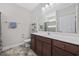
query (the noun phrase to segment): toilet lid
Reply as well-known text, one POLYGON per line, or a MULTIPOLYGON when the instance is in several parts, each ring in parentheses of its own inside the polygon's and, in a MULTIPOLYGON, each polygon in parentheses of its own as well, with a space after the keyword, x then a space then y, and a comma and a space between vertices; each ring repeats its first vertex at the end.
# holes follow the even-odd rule
POLYGON ((30 39, 27 39, 23 41, 27 42, 30 42, 32 40, 30 39))

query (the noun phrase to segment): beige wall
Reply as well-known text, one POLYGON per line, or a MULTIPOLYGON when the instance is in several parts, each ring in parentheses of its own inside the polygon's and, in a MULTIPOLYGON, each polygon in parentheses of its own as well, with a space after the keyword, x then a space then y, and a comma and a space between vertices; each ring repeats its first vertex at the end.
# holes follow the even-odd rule
POLYGON ((0 4, 0 10, 2 17, 1 15, 2 29, 2 37, 3 45, 4 49, 6 49, 17 44, 24 42, 24 39, 28 38, 30 34, 30 29, 31 19, 32 21, 31 13, 27 10, 21 7, 14 4, 0 4), (8 26, 10 21, 12 20, 15 19, 17 23, 17 28, 15 29, 10 29, 9 26, 8 26), (26 34, 24 36, 24 38, 22 38, 22 34, 26 34), (7 24, 6 22, 7 20, 7 24))

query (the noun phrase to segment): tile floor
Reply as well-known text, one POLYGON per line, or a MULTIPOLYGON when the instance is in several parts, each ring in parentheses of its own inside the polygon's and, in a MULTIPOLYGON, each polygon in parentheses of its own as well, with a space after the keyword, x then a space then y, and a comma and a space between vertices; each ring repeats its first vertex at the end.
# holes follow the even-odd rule
POLYGON ((18 46, 10 49, 1 53, 1 56, 37 56, 32 50, 30 47, 27 47, 27 48, 21 45, 22 46, 18 46))

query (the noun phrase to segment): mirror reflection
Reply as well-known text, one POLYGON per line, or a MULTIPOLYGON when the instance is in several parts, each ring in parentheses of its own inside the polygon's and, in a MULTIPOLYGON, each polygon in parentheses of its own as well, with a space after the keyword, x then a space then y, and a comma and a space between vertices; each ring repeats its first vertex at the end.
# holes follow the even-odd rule
POLYGON ((44 30, 47 31, 51 31, 56 32, 56 26, 57 28, 56 23, 56 17, 54 16, 50 16, 52 17, 48 17, 45 19, 44 26, 44 30))
POLYGON ((54 4, 50 3, 44 3, 43 5, 42 3, 39 11, 34 11, 39 13, 36 14, 36 16, 38 27, 39 32, 40 31, 44 31, 57 32, 73 33, 76 33, 78 29, 77 25, 78 27, 78 21, 77 23, 78 19, 77 21, 78 17, 77 18, 78 14, 78 10, 77 12, 78 6, 78 5, 74 3, 52 3, 54 4))

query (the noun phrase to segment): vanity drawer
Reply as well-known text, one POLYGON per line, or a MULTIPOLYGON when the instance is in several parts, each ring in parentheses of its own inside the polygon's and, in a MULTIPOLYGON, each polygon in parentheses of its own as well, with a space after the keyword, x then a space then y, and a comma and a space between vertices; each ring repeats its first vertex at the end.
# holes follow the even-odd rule
POLYGON ((65 43, 65 50, 77 55, 79 55, 79 46, 73 45, 74 44, 69 44, 65 43))
POLYGON ((58 48, 54 46, 52 50, 52 55, 55 56, 72 56, 72 54, 62 49, 58 48))
POLYGON ((54 46, 64 49, 64 43, 60 41, 54 40, 52 41, 54 42, 52 42, 54 46))
POLYGON ((45 43, 51 44, 51 39, 44 37, 42 37, 42 41, 47 42, 45 43))
POLYGON ((38 39, 49 44, 51 44, 51 39, 45 37, 39 36, 38 35, 38 39))

